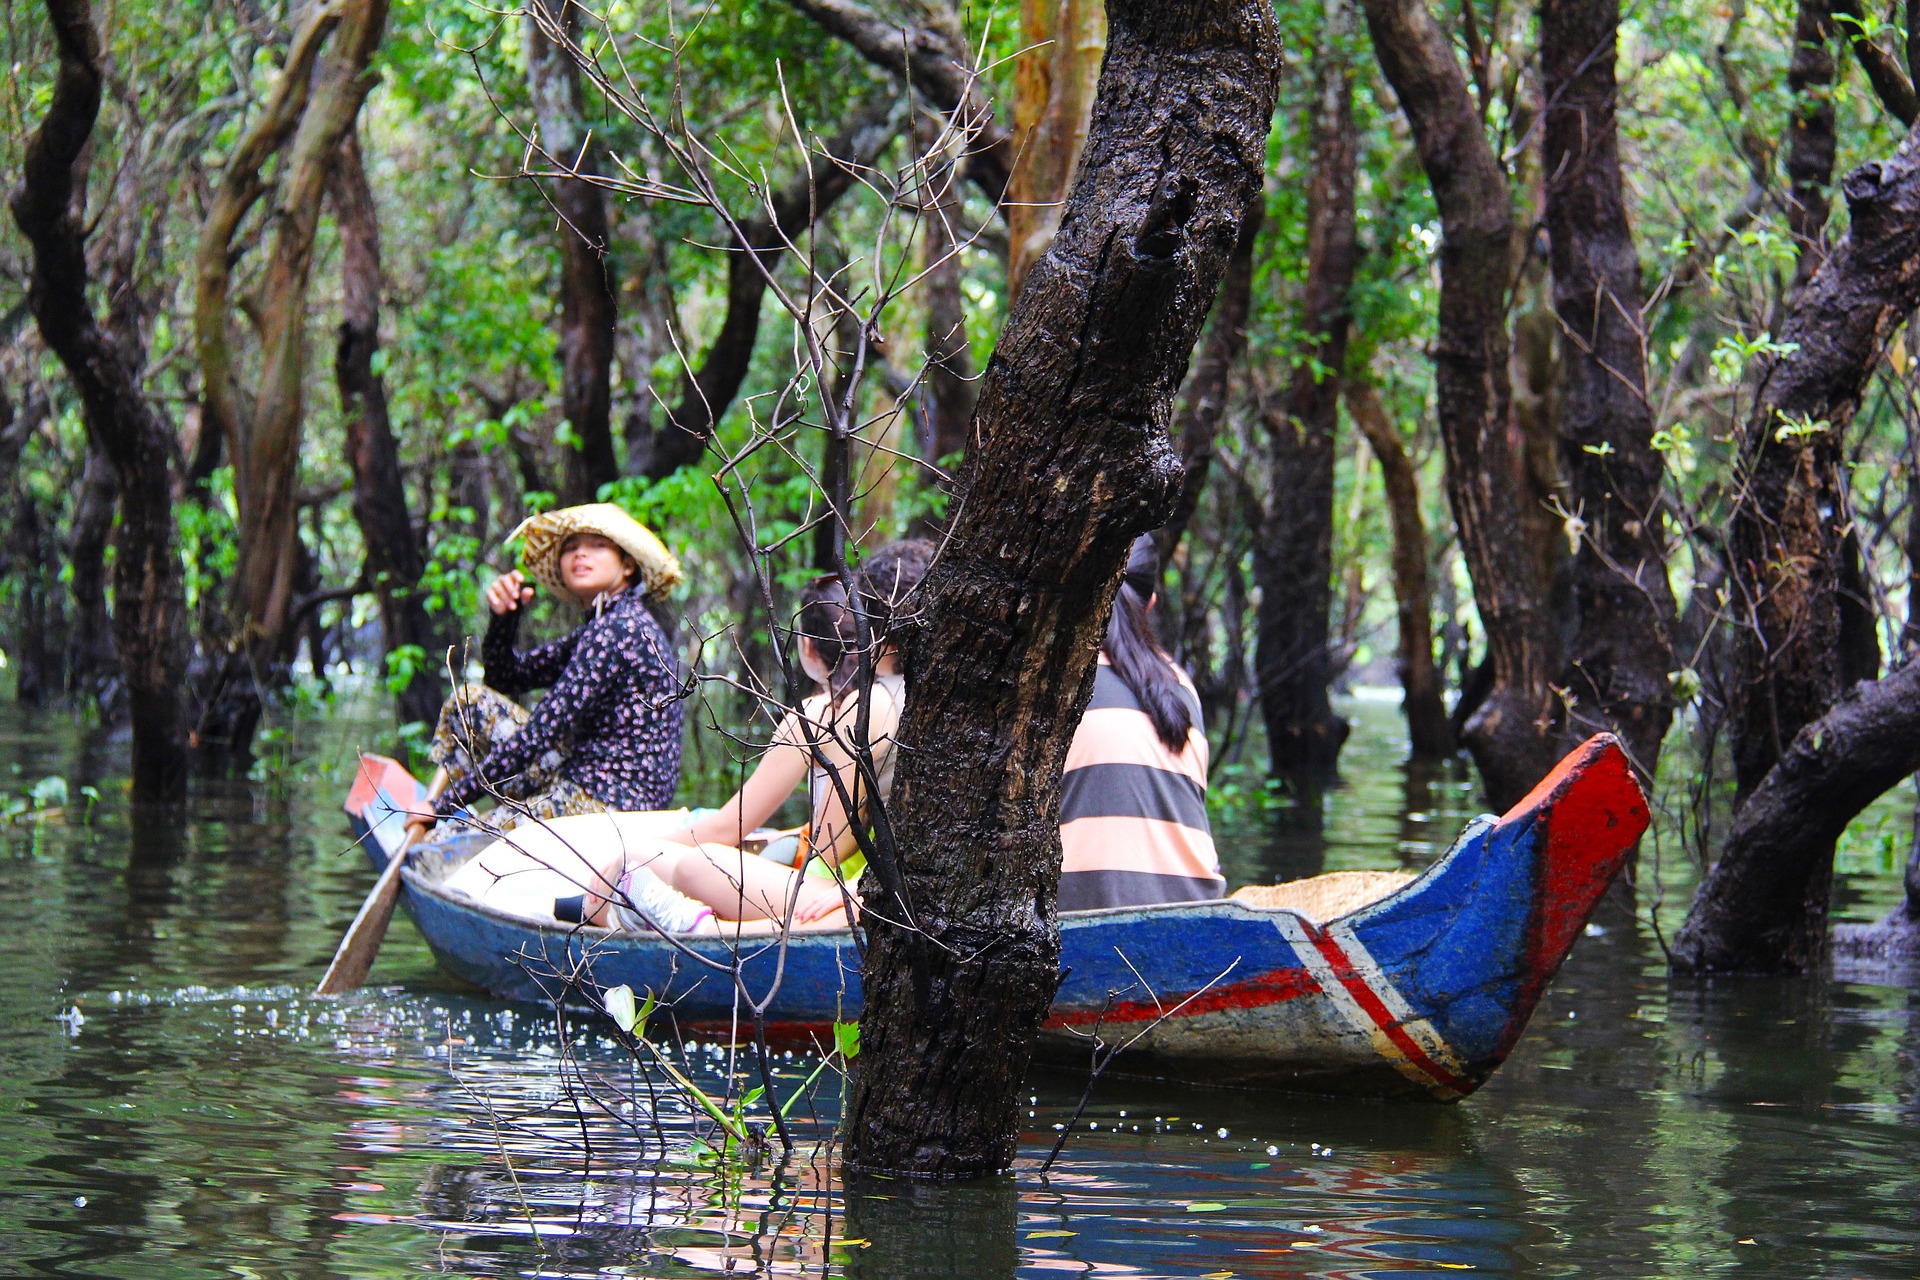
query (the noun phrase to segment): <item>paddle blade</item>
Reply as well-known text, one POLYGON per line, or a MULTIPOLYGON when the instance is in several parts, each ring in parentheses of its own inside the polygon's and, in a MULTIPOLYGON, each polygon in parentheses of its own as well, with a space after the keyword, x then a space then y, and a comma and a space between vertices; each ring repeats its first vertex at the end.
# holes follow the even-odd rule
POLYGON ((391 859, 365 900, 339 946, 327 972, 316 989, 316 996, 336 996, 354 990, 364 983, 388 930, 399 894, 406 850, 404 845, 391 859))

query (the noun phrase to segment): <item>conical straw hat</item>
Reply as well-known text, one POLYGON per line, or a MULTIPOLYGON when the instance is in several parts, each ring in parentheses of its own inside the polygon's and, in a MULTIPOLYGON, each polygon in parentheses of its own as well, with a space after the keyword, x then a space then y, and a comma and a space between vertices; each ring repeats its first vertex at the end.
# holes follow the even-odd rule
POLYGON ((677 559, 653 532, 611 503, 593 503, 559 509, 527 518, 508 539, 523 538, 522 564, 528 573, 562 599, 571 599, 560 572, 560 551, 565 539, 576 533, 594 533, 612 541, 637 563, 645 595, 663 596, 682 580, 682 569, 677 559))

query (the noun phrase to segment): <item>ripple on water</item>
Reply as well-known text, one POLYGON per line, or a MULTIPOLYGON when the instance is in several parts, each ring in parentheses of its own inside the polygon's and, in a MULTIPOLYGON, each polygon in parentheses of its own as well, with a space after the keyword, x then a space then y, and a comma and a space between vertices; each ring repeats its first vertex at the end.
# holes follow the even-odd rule
MULTIPOLYGON (((1453 1109, 1343 1103, 1105 1079, 1051 1171, 1038 1169, 1083 1088, 1072 1076, 1036 1076, 1015 1175, 961 1188, 840 1177, 829 1142, 840 1089, 833 1072, 794 1111, 797 1151, 783 1168, 722 1176, 698 1157, 712 1125, 678 1093, 652 1093, 596 1027, 568 1066, 552 1015, 456 993, 404 921, 396 923, 372 989, 342 1002, 307 995, 369 879, 347 849, 335 797, 348 753, 340 743, 315 756, 312 776, 270 788, 208 785, 184 834, 129 826, 108 807, 92 828, 0 829, 0 1272, 106 1276, 687 1276, 719 1273, 866 1277, 1127 1276, 1694 1275, 1909 1277, 1920 1274, 1920 997, 1891 970, 1824 979, 1671 988, 1645 920, 1620 912, 1584 938, 1507 1066, 1480 1095, 1453 1109)), ((1462 773, 1407 778, 1391 708, 1361 705, 1345 761, 1347 784, 1322 799, 1315 822, 1256 808, 1222 816, 1222 846, 1241 879, 1430 862, 1476 805, 1462 773)), ((0 747, 37 770, 91 783, 83 743, 15 724, 0 707, 0 747)), ((703 1043, 679 1060, 704 1089, 737 1092, 748 1063, 703 1043)), ((817 1064, 803 1054, 774 1064, 785 1088, 817 1064)), ((1870 912, 1886 887, 1874 881, 1844 904, 1870 912)), ((1691 872, 1679 870, 1667 897, 1683 904, 1691 872)))

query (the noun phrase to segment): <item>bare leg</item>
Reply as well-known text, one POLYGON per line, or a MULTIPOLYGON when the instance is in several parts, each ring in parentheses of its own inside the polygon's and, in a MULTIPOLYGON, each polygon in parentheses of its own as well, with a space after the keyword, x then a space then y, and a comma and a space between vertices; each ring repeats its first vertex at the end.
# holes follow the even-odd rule
POLYGON ((844 927, 847 922, 840 887, 833 882, 806 878, 794 870, 724 845, 701 845, 684 851, 668 869, 654 868, 675 890, 708 904, 725 921, 793 921, 800 927, 844 927))
POLYGON ((596 867, 593 882, 587 887, 583 907, 583 920, 589 924, 605 928, 609 909, 620 897, 619 884, 628 866, 649 870, 671 886, 675 866, 693 850, 670 842, 663 842, 658 847, 625 851, 610 858, 596 867))

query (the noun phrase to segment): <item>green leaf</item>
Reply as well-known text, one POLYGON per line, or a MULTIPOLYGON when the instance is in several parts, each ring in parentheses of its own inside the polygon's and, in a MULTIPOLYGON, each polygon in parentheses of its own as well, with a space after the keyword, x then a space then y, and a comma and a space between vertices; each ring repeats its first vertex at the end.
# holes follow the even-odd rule
POLYGON ((858 1056, 860 1049, 860 1028, 858 1022, 836 1022, 833 1026, 833 1031, 836 1050, 844 1061, 851 1061, 858 1056))

